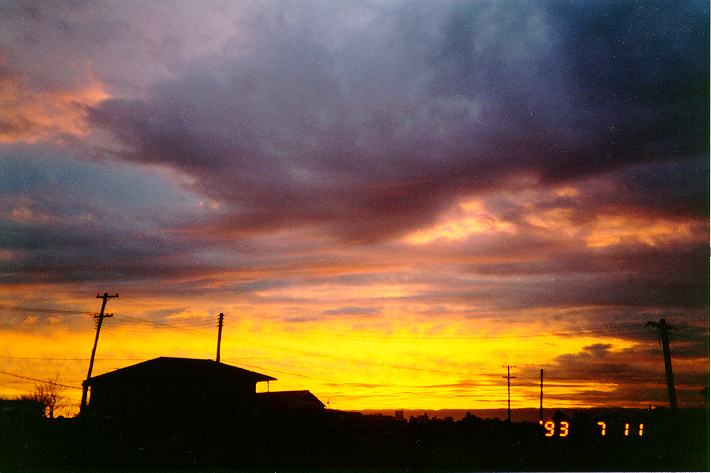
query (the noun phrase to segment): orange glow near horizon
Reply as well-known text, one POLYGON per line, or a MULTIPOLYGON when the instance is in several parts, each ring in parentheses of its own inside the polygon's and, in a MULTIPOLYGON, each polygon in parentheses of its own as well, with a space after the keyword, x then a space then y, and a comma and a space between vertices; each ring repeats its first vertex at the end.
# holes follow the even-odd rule
MULTIPOLYGON (((251 310, 236 306, 222 311, 226 314, 221 357, 223 362, 270 375, 278 379, 270 385, 271 391, 308 389, 332 408, 345 410, 401 408, 406 409, 460 409, 497 408, 503 405, 506 386, 500 380, 502 362, 515 361, 521 368, 516 371, 518 379, 513 386, 512 406, 516 408, 537 406, 538 387, 530 384, 537 375, 536 366, 551 363, 557 355, 581 352, 584 347, 598 343, 610 344, 616 351, 631 348, 633 343, 614 337, 557 335, 555 331, 542 329, 532 334, 531 328, 505 332, 489 321, 487 333, 482 333, 476 321, 452 317, 435 321, 419 320, 416 330, 394 309, 379 317, 355 316, 351 318, 298 322, 287 322, 275 316, 252 315, 251 310)), ((110 302, 107 311, 117 315, 106 320, 103 326, 94 371, 95 375, 161 356, 214 359, 216 344, 215 317, 195 303, 150 324, 149 308, 160 311, 170 300, 132 300, 123 296, 110 302)), ((60 315, 51 320, 46 315, 29 313, 19 329, 0 331, 0 338, 7 340, 0 351, 5 371, 40 379, 59 377, 60 383, 79 387, 86 374, 93 335, 93 320, 87 315, 60 315), (75 330, 65 329, 67 317, 73 317, 75 330)), ((565 382, 559 388, 553 378, 547 391, 552 400, 563 393, 556 407, 586 406, 584 399, 571 401, 571 394, 593 390, 601 392, 612 391, 616 386, 603 383, 565 382)), ((32 388, 33 382, 0 375, 0 396, 15 396, 32 388)), ((74 413, 81 393, 78 389, 66 389, 71 404, 64 411, 69 414, 74 413)))

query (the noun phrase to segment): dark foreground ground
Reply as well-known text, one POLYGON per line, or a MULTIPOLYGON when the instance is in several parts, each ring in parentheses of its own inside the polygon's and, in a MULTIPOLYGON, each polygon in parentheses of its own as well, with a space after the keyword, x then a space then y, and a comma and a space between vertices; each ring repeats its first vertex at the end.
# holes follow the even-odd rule
POLYGON ((51 420, 16 413, 0 416, 0 471, 196 471, 446 471, 709 471, 709 410, 682 410, 677 415, 658 409, 650 411, 612 411, 604 415, 597 412, 558 413, 547 429, 537 423, 510 423, 469 416, 461 420, 414 418, 408 420, 333 411, 311 414, 291 412, 253 418, 240 425, 218 421, 187 423, 178 419, 161 423, 142 418, 119 422, 114 419, 65 419, 51 420), (605 436, 599 422, 605 422, 605 436))

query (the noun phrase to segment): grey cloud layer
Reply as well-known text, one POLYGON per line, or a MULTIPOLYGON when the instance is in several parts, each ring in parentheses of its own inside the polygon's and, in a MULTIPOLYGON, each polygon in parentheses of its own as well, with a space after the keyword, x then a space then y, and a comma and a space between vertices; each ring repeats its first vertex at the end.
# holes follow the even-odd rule
POLYGON ((350 20, 325 4, 282 5, 260 11, 242 48, 194 62, 180 78, 156 83, 145 100, 111 99, 92 111, 93 122, 112 131, 133 150, 123 157, 137 162, 167 164, 195 177, 197 190, 225 203, 230 210, 220 224, 223 229, 250 232, 299 225, 321 225, 343 238, 370 241, 396 235, 432 220, 455 196, 476 193, 514 182, 524 174, 554 183, 638 165, 642 177, 623 175, 630 189, 642 191, 662 173, 671 176, 661 192, 688 196, 671 202, 658 199, 652 203, 659 210, 686 204, 697 213, 708 207, 693 188, 705 189, 697 174, 688 174, 689 164, 670 161, 702 154, 706 145, 708 100, 705 5, 652 5, 500 3, 449 4, 436 14, 419 5, 352 6, 358 20, 350 20))
MULTIPOLYGON (((492 281, 505 276, 530 278, 531 287, 519 289, 512 300, 544 305, 571 303, 637 304, 644 299, 669 306, 699 307, 707 301, 708 248, 699 242, 652 249, 626 244, 605 252, 569 246, 524 221, 525 212, 559 208, 573 212, 576 223, 589 222, 604 210, 695 220, 694 234, 708 233, 708 160, 704 157, 707 132, 708 7, 704 3, 666 4, 477 2, 377 4, 350 3, 208 4, 194 13, 159 2, 135 12, 124 4, 85 4, 62 12, 45 4, 9 9, 2 39, 8 69, 41 79, 52 75, 64 87, 66 70, 43 63, 46 54, 90 62, 111 91, 127 92, 89 109, 91 123, 109 131, 129 149, 119 156, 133 172, 113 175, 67 160, 63 184, 46 185, 51 159, 35 149, 2 148, 6 168, 14 177, 2 182, 5 210, 18 210, 24 195, 35 215, 53 216, 43 223, 4 222, 3 247, 32 254, 11 263, 14 276, 82 280, 109 277, 164 278, 220 268, 241 270, 289 267, 301 272, 322 265, 403 265, 403 248, 387 246, 390 238, 432 223, 458 196, 485 195, 488 210, 521 230, 516 236, 491 235, 419 250, 421 256, 492 281), (167 186, 165 180, 136 179, 142 165, 153 164, 183 172, 195 193, 220 202, 220 210, 195 212, 176 202, 179 192, 146 192, 167 186), (577 185, 585 197, 521 202, 516 191, 542 183, 577 185), (269 232, 296 228, 309 231, 304 241, 267 239, 269 232), (192 47, 218 17, 214 43, 192 47), (342 242, 367 242, 375 257, 342 242), (134 56, 116 53, 123 40, 134 56), (512 189, 513 198, 496 196, 501 189, 512 189)), ((511 294, 487 282, 480 297, 511 294)), ((240 293, 258 291, 259 284, 248 281, 233 288, 240 293)), ((432 290, 433 294, 466 298, 474 293, 432 290)), ((292 284, 276 278, 275 285, 292 284)))
POLYGON ((197 57, 217 51, 228 38, 234 37, 243 9, 249 9, 247 4, 241 5, 236 2, 213 0, 201 2, 200 9, 186 3, 179 8, 174 2, 155 0, 148 2, 129 0, 121 2, 104 1, 82 2, 70 1, 50 3, 30 1, 4 2, 0 7, 0 60, 7 60, 13 72, 27 80, 34 91, 69 90, 89 84, 92 80, 99 80, 110 87, 110 92, 133 95, 142 93, 152 82, 172 76, 197 57))
MULTIPOLYGON (((196 270, 195 263, 184 257, 187 251, 194 248, 190 242, 170 235, 165 228, 196 214, 198 199, 173 185, 167 185, 166 180, 159 175, 144 172, 132 166, 95 164, 73 156, 53 146, 3 146, 0 162, 0 249, 11 252, 11 257, 0 261, 3 283, 46 281, 56 282, 163 277, 174 274, 178 268, 184 273, 196 270)), ((202 272, 208 265, 202 262, 202 272)))

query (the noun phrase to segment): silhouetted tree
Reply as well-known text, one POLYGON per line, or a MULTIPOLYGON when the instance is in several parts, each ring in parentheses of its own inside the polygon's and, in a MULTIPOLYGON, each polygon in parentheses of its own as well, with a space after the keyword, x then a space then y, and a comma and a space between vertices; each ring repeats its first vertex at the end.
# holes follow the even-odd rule
POLYGON ((35 386, 34 392, 31 394, 21 396, 20 399, 34 401, 42 407, 44 415, 49 418, 54 418, 55 409, 63 405, 65 399, 64 392, 64 388, 58 384, 58 376, 53 380, 49 379, 45 382, 37 384, 35 386))

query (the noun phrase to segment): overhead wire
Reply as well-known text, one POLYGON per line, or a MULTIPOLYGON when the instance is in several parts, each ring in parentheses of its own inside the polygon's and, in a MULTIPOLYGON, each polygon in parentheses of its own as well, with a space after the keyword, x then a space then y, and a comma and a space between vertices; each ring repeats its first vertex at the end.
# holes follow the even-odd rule
MULTIPOLYGON (((437 336, 433 335, 415 336, 389 335, 358 334, 347 331, 336 331, 308 330, 308 336, 341 337, 368 340, 395 340, 418 341, 452 340, 471 341, 487 339, 544 338, 550 336, 566 336, 586 334, 597 335, 622 334, 639 332, 638 325, 625 324, 605 330, 600 328, 595 329, 589 328, 542 333, 526 334, 502 335, 466 336, 437 336)), ((123 317, 133 321, 164 326, 181 330, 203 327, 207 328, 210 321, 198 325, 180 324, 173 322, 158 321, 123 315, 123 317)), ((256 325, 275 327, 283 330, 283 325, 271 322, 257 321, 256 325)), ((242 325, 254 326, 255 323, 242 325)))
POLYGON ((0 383, 0 386, 9 389, 11 389, 27 393, 32 393, 35 391, 27 389, 18 387, 12 386, 2 383, 0 383))
MULTIPOLYGON (((207 335, 209 332, 202 331, 187 327, 180 326, 172 323, 158 321, 123 315, 122 317, 130 321, 145 323, 156 326, 170 328, 190 333, 198 333, 202 335, 207 335)), ((294 349, 294 348, 278 346, 279 345, 266 344, 252 341, 252 343, 263 345, 282 350, 298 352, 313 356, 330 357, 351 362, 372 364, 374 363, 366 360, 355 360, 345 357, 340 356, 294 349)), ((432 370, 428 370, 412 367, 397 367, 399 368, 430 372, 432 370)), ((449 374, 460 374, 453 372, 445 372, 449 374)), ((442 370, 438 370, 438 372, 443 372, 442 370)), ((37 382, 42 380, 33 380, 37 382)), ((224 337, 229 338, 233 337, 224 337)))
MULTIPOLYGON (((334 337, 360 335, 356 338, 379 340, 383 339, 394 340, 421 340, 425 341, 440 340, 476 340, 487 339, 536 338, 552 336, 560 336, 602 333, 602 328, 591 329, 587 328, 580 329, 536 334, 466 337, 429 336, 421 337, 352 334, 347 332, 321 332, 323 336, 334 337)), ((352 363, 363 364, 430 373, 438 373, 462 376, 466 374, 454 371, 393 364, 352 358, 334 354, 318 352, 241 338, 237 339, 226 334, 223 338, 237 340, 243 343, 247 343, 264 346, 273 349, 319 357, 335 359, 352 363)), ((122 320, 116 325, 128 325, 145 324, 155 327, 167 328, 193 334, 209 335, 212 333, 200 329, 215 322, 207 319, 198 321, 183 320, 179 323, 154 320, 122 314, 117 320, 122 320)), ((639 331, 636 324, 627 323, 609 329, 619 333, 626 333, 631 330, 639 331)), ((23 307, 13 307, 8 310, 14 310, 52 312, 48 309, 38 309, 23 307)), ((65 310, 61 313, 87 314, 87 312, 65 310)), ((276 326, 283 328, 277 324, 260 321, 256 324, 276 326)), ((309 331, 308 335, 312 335, 315 331, 309 331)), ((8 309, 7 305, 0 308, 8 309)), ((284 372, 289 375, 294 373, 284 372)))
MULTIPOLYGON (((391 368, 402 369, 421 372, 462 375, 463 373, 445 370, 420 368, 416 367, 375 362, 368 360, 361 360, 332 354, 316 352, 289 347, 251 340, 239 339, 242 343, 246 342, 284 351, 288 351, 296 353, 300 353, 311 356, 321 357, 325 357, 353 363, 372 365, 380 367, 386 366, 391 368)), ((133 316, 121 315, 126 319, 174 329, 190 333, 198 333, 202 335, 207 335, 207 332, 177 325, 172 323, 152 320, 133 316)), ((236 339, 229 336, 223 336, 223 338, 230 339, 236 339)))
MULTIPOLYGON (((344 330, 340 331, 308 330, 309 335, 342 336, 353 338, 381 340, 379 339, 394 340, 420 340, 424 341, 435 340, 464 340, 527 338, 538 338, 550 336, 561 336, 587 334, 600 334, 604 335, 618 333, 627 333, 631 331, 637 332, 639 325, 635 323, 627 323, 614 326, 591 328, 569 329, 560 331, 507 335, 449 336, 427 335, 387 335, 359 334, 344 330)), ((185 329, 208 327, 216 323, 209 319, 198 319, 175 321, 159 321, 121 314, 120 318, 133 322, 141 322, 156 325, 163 325, 170 328, 185 329)), ((13 307, 0 305, 0 309, 42 312, 43 313, 92 314, 88 311, 82 311, 46 309, 21 307, 13 307)), ((254 325, 276 327, 283 329, 283 325, 273 321, 260 320, 249 324, 254 325)), ((119 319, 111 322, 115 324, 126 324, 119 319)))
POLYGON ((59 309, 37 308, 20 307, 16 306, 11 306, 0 304, 0 309, 13 311, 28 312, 51 313, 65 314, 78 315, 89 315, 93 312, 89 311, 85 311, 69 310, 59 309))
MULTIPOLYGON (((359 334, 343 331, 308 330, 308 336, 343 337, 366 340, 397 340, 418 341, 451 340, 470 341, 488 339, 543 338, 553 336, 606 335, 610 336, 639 333, 641 328, 636 322, 609 327, 571 329, 553 332, 512 335, 454 336, 436 336, 430 335, 418 336, 359 334)), ((177 330, 188 334, 213 335, 207 329, 216 323, 212 319, 186 319, 166 321, 154 320, 122 314, 112 320, 110 325, 129 326, 134 330, 142 325, 177 330)), ((279 350, 305 354, 311 356, 330 358, 354 363, 431 373, 440 373, 461 376, 469 376, 473 374, 448 370, 432 369, 386 363, 369 360, 355 359, 339 355, 317 352, 225 335, 224 338, 263 346, 279 350)), ((240 365, 250 368, 304 378, 323 381, 333 385, 344 385, 344 383, 323 377, 304 374, 282 369, 267 368, 244 362, 243 358, 232 358, 227 361, 238 361, 240 365)), ((85 315, 92 315, 91 311, 80 311, 57 309, 41 309, 25 307, 10 307, 0 304, 0 309, 28 312, 85 315)), ((0 373, 28 381, 53 384, 80 391, 79 387, 28 377, 0 370, 0 373)), ((7 356, 0 356, 4 359, 46 360, 57 361, 88 361, 88 358, 15 357, 7 356)), ((275 327, 284 330, 283 324, 261 320, 255 323, 235 323, 241 326, 275 327)), ((391 384, 367 383, 368 387, 397 387, 422 388, 428 386, 402 386, 391 384)), ((97 361, 141 360, 144 358, 97 358, 97 361)), ((657 380, 647 377, 638 377, 634 381, 652 381, 657 380)), ((565 380, 559 380, 558 383, 549 381, 549 385, 565 384, 565 380)), ((12 389, 27 391, 20 388, 5 386, 12 389)))
MULTIPOLYGON (((369 360, 356 359, 333 354, 317 352, 263 342, 243 339, 244 338, 237 339, 228 335, 222 335, 226 339, 238 340, 243 343, 249 343, 264 346, 275 349, 305 354, 311 356, 332 358, 351 363, 365 364, 369 365, 429 373, 437 373, 461 376, 469 374, 456 371, 427 368, 421 368, 410 366, 376 362, 369 360)), ((188 329, 170 323, 153 321, 136 317, 129 317, 131 319, 148 323, 174 328, 185 331, 196 332, 195 330, 188 329)), ((197 333, 206 334, 202 330, 197 333)))
MULTIPOLYGON (((542 333, 507 335, 461 336, 436 336, 432 335, 418 336, 356 334, 346 331, 334 331, 312 330, 308 331, 309 336, 338 337, 366 340, 391 340, 424 341, 456 340, 467 341, 471 340, 494 339, 543 338, 553 336, 600 335, 623 335, 635 333, 639 331, 636 324, 624 324, 614 327, 610 327, 605 330, 601 328, 583 328, 575 330, 570 330, 542 333)), ((168 322, 141 318, 123 314, 110 324, 121 326, 143 324, 166 327, 186 332, 208 334, 205 330, 199 329, 208 327, 215 322, 208 320, 202 320, 196 321, 184 320, 179 323, 175 321, 168 322)), ((41 310, 48 313, 53 312, 48 309, 38 309, 22 307, 9 307, 10 310, 18 309, 29 311, 36 311, 41 310)), ((283 330, 283 326, 273 323, 258 321, 257 325, 265 325, 279 328, 283 330)), ((63 313, 86 314, 86 312, 72 311, 63 311, 63 313)), ((274 345, 270 345, 275 348, 287 348, 274 345)), ((0 306, 7 309, 7 306, 0 306)))
POLYGON ((12 376, 21 379, 23 379, 43 383, 50 384, 67 388, 76 389, 83 389, 78 387, 55 382, 50 380, 43 380, 35 378, 25 376, 10 372, 5 371, 0 369, 0 374, 12 376))
MULTIPOLYGON (((0 355, 0 359, 27 360, 33 360, 56 361, 89 361, 91 358, 81 358, 77 357, 73 358, 63 357, 34 357, 16 356, 0 355)), ((128 357, 130 358, 105 358, 95 358, 95 361, 129 361, 142 360, 145 358, 128 357)))

